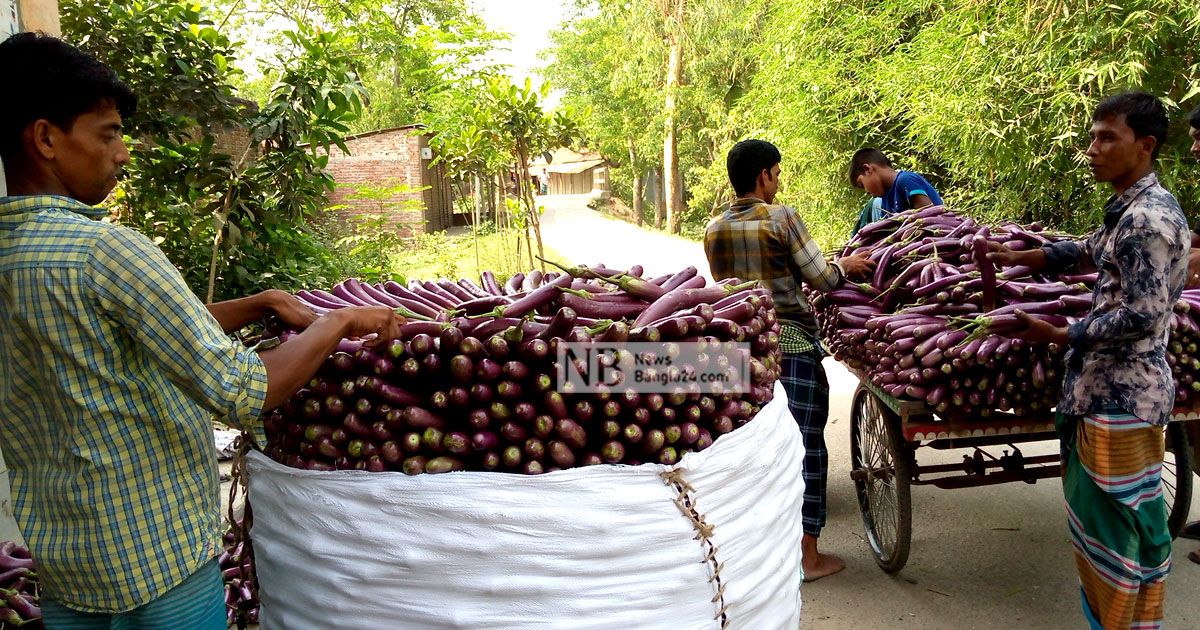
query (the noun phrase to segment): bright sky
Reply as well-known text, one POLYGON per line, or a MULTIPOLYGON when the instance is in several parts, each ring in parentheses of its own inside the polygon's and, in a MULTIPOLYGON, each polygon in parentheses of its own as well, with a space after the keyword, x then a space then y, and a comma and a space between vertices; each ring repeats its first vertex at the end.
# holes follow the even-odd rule
MULTIPOLYGON (((510 50, 497 52, 492 61, 511 66, 510 73, 516 83, 522 83, 526 77, 532 78, 535 86, 542 80, 535 70, 543 64, 538 58, 539 52, 550 46, 549 31, 557 27, 569 13, 571 0, 473 0, 472 3, 491 29, 509 33, 512 39, 504 45, 510 50)), ((548 104, 552 107, 557 101, 556 95, 552 94, 548 104)))

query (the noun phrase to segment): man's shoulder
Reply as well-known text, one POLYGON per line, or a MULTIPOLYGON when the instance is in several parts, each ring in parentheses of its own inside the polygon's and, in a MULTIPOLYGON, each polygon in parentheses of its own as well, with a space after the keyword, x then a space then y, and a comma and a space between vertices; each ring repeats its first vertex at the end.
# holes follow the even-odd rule
POLYGON ((903 186, 909 188, 916 186, 920 187, 933 185, 921 174, 913 171, 905 170, 900 170, 897 175, 897 182, 903 186))
POLYGON ((1122 223, 1138 227, 1158 230, 1179 229, 1185 231, 1189 230, 1187 219, 1176 197, 1168 190, 1159 183, 1155 183, 1146 189, 1145 193, 1137 197, 1126 210, 1122 218, 1122 223))
POLYGON ((795 210, 782 204, 770 204, 760 201, 737 206, 728 206, 708 223, 708 228, 732 225, 742 223, 784 219, 796 215, 795 210))

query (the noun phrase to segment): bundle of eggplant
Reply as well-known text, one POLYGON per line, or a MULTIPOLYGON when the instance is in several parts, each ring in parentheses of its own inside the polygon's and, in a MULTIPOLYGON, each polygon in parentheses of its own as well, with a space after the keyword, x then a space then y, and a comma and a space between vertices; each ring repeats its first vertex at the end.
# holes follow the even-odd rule
MULTIPOLYGON (((779 327, 770 294, 753 282, 724 281, 711 286, 694 268, 647 280, 638 266, 625 270, 582 266, 551 272, 518 273, 503 283, 486 271, 478 283, 465 279, 371 285, 350 278, 328 291, 301 291, 296 296, 319 312, 355 305, 386 305, 409 317, 399 339, 373 347, 345 340, 308 386, 266 417, 269 457, 290 466, 318 470, 402 471, 409 474, 472 470, 534 474, 592 464, 676 463, 685 452, 703 450, 718 437, 748 422, 770 398, 780 370, 779 327), (745 391, 715 389, 703 394, 697 382, 678 381, 667 393, 643 393, 632 387, 578 391, 557 383, 559 344, 657 342, 665 355, 677 356, 682 343, 691 342, 701 364, 730 342, 749 343, 752 387, 745 391)), ((674 366, 685 373, 730 367, 723 364, 674 366)))
POLYGON ((252 545, 237 534, 243 528, 240 520, 236 527, 232 527, 223 535, 223 550, 218 559, 224 584, 227 620, 228 624, 243 627, 247 624, 256 624, 259 620, 259 600, 252 545))
POLYGON ((43 628, 38 577, 35 571, 35 565, 28 550, 10 541, 0 542, 0 630, 11 628, 19 628, 34 630, 43 628))
MULTIPOLYGON (((1023 226, 1011 222, 991 228, 937 206, 897 214, 861 229, 842 254, 867 253, 877 266, 868 282, 848 285, 826 294, 809 293, 825 341, 837 359, 863 374, 893 397, 924 401, 932 410, 949 419, 987 418, 998 410, 1024 417, 1048 416, 1060 396, 1064 349, 1055 344, 1033 344, 1005 335, 1020 326, 1015 313, 1019 310, 1058 326, 1076 322, 1090 311, 1096 274, 1058 275, 1035 273, 1023 266, 999 269, 986 257, 994 242, 1019 252, 1075 237, 1046 231, 1036 224, 1023 226)), ((1169 357, 1178 382, 1177 397, 1183 405, 1200 396, 1200 363, 1198 359, 1200 292, 1188 290, 1175 306, 1169 357)))

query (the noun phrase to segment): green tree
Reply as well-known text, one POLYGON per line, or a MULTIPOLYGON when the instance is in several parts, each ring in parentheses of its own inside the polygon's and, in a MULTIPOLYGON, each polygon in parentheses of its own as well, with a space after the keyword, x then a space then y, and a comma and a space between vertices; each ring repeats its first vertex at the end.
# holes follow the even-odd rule
MULTIPOLYGON (((503 191, 507 173, 514 173, 517 203, 510 217, 524 235, 529 261, 533 265, 533 244, 535 240, 539 257, 544 253, 540 227, 540 211, 536 206, 529 168, 530 160, 557 147, 572 145, 580 135, 580 128, 567 111, 545 112, 542 105, 550 90, 549 83, 536 90, 528 79, 522 86, 514 85, 507 76, 493 75, 461 86, 449 92, 445 108, 426 118, 433 136, 431 143, 438 153, 438 160, 446 164, 451 175, 459 179, 474 178, 477 194, 483 177, 502 169, 498 186, 503 191)), ((502 200, 495 205, 498 212, 507 206, 502 200)))
MULTIPOLYGON (((338 43, 368 92, 362 116, 350 126, 353 132, 400 126, 417 122, 431 112, 431 105, 439 95, 460 81, 490 69, 482 60, 503 37, 489 30, 463 0, 224 0, 223 6, 231 13, 236 34, 261 39, 262 47, 294 51, 296 46, 281 36, 281 32, 302 27, 339 34, 338 43)), ((263 86, 277 80, 279 69, 266 71, 246 85, 256 94, 264 94, 263 86)))
MULTIPOLYGON (((643 222, 646 212, 643 206, 646 176, 659 168, 662 142, 660 131, 665 125, 659 106, 663 74, 657 71, 661 39, 637 41, 631 34, 647 35, 646 30, 633 28, 644 15, 622 10, 616 3, 604 2, 595 13, 578 6, 576 14, 550 34, 553 45, 546 73, 551 81, 566 92, 562 102, 579 112, 580 126, 589 146, 607 159, 614 173, 611 179, 618 195, 629 199, 638 224, 643 222), (636 45, 622 47, 619 42, 633 39, 636 45)), ((655 215, 655 226, 662 229, 664 216, 661 205, 655 215)))
POLYGON ((61 5, 64 34, 111 65, 139 96, 139 112, 128 121, 132 147, 127 176, 112 199, 115 218, 154 237, 196 291, 210 300, 241 295, 269 287, 297 288, 327 283, 345 271, 338 259, 304 221, 323 206, 332 181, 321 170, 326 160, 316 150, 338 142, 361 108, 362 88, 343 55, 333 51, 333 34, 298 31, 287 36, 299 52, 276 60, 285 69, 262 109, 236 97, 232 87, 234 46, 202 8, 190 3, 167 0, 111 2, 103 6, 71 0, 61 5), (247 136, 245 146, 233 149, 218 143, 218 134, 240 131, 247 136))
MULTIPOLYGON (((851 153, 862 146, 878 146, 904 166, 928 174, 951 204, 990 219, 1038 220, 1077 232, 1095 226, 1105 190, 1098 189, 1084 166, 1090 113, 1100 97, 1122 89, 1140 88, 1167 98, 1168 104, 1196 102, 1200 69, 1193 44, 1200 33, 1200 17, 1193 4, 1174 0, 1138 0, 1117 5, 1064 0, 1051 2, 933 3, 905 0, 865 6, 801 0, 776 1, 755 51, 762 65, 740 112, 743 134, 756 128, 780 144, 788 164, 787 196, 801 200, 829 246, 845 237, 855 211, 866 199, 849 185, 844 172, 851 153)), ((1180 178, 1177 160, 1182 154, 1182 128, 1175 126, 1176 141, 1166 149, 1160 167, 1163 177, 1189 209, 1196 206, 1195 178, 1180 178)))
POLYGON ((615 168, 612 177, 614 193, 631 200, 640 218, 642 174, 659 171, 657 188, 680 192, 669 200, 662 194, 655 208, 655 226, 676 230, 704 223, 729 185, 713 175, 717 162, 723 164, 722 150, 735 133, 728 121, 757 64, 750 51, 765 14, 766 0, 733 3, 729 0, 638 0, 633 2, 578 0, 575 14, 553 33, 547 76, 568 91, 563 100, 582 112, 582 124, 589 140, 615 168), (669 162, 678 161, 676 180, 669 162), (687 210, 680 206, 687 199, 687 210))

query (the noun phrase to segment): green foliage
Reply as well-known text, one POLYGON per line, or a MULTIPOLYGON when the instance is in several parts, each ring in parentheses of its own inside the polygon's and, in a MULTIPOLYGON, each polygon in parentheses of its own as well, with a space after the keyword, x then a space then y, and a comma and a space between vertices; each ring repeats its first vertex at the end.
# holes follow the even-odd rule
MULTIPOLYGON (((231 28, 242 37, 258 39, 262 49, 278 49, 295 53, 297 46, 285 37, 286 31, 302 26, 323 32, 337 34, 337 45, 350 59, 368 94, 361 116, 349 125, 353 133, 412 124, 430 112, 437 97, 460 81, 491 69, 481 60, 502 37, 487 30, 481 19, 472 13, 464 0, 408 0, 401 2, 383 0, 221 0, 231 14, 231 28)), ((245 81, 246 92, 262 96, 263 85, 278 80, 279 66, 264 69, 260 77, 245 81)))
POLYGON ((496 208, 496 220, 518 228, 518 234, 525 234, 527 254, 534 252, 534 241, 539 252, 543 249, 539 217, 541 210, 535 206, 528 165, 533 158, 556 148, 573 144, 582 133, 570 110, 546 113, 541 106, 551 90, 548 83, 535 90, 528 79, 520 86, 514 85, 507 76, 492 75, 479 77, 446 92, 444 102, 425 120, 432 135, 430 142, 437 156, 435 163, 445 164, 450 177, 462 182, 486 180, 499 170, 517 173, 517 200, 506 199, 503 208, 496 208), (536 241, 528 237, 527 227, 536 235, 536 241))
POLYGON ((335 47, 335 35, 299 29, 286 35, 296 54, 278 56, 279 78, 261 109, 234 97, 234 46, 199 5, 171 0, 111 2, 102 6, 71 0, 61 3, 64 34, 112 66, 139 96, 139 112, 128 121, 132 159, 112 208, 117 219, 154 237, 197 293, 210 299, 240 296, 269 287, 294 288, 327 284, 345 273, 345 264, 304 221, 322 208, 333 181, 322 171, 326 159, 316 149, 336 144, 362 109, 363 93, 346 55, 335 47), (248 135, 243 146, 219 145, 217 135, 230 132, 248 135))
MULTIPOLYGON (((850 188, 844 172, 851 152, 864 145, 878 146, 904 166, 925 174, 942 189, 947 202, 989 219, 1037 220, 1078 233, 1095 226, 1106 189, 1097 189, 1084 165, 1090 114, 1098 98, 1122 89, 1144 89, 1178 103, 1196 86, 1200 71, 1195 55, 1186 53, 1200 32, 1200 17, 1193 4, 1164 0, 1144 0, 1119 6, 1078 2, 933 3, 912 0, 869 6, 796 1, 776 3, 757 52, 764 62, 741 114, 747 135, 757 128, 781 145, 789 179, 785 191, 820 224, 837 227, 843 236, 865 196, 850 188)), ((1175 125, 1176 142, 1166 150, 1161 167, 1165 178, 1188 207, 1195 207, 1197 189, 1179 179, 1183 129, 1175 125)))
MULTIPOLYGON (((469 278, 477 281, 481 272, 490 270, 501 278, 507 278, 515 273, 528 271, 530 267, 526 255, 517 256, 516 243, 520 233, 515 229, 501 229, 486 223, 479 227, 478 234, 449 234, 442 232, 419 235, 403 248, 394 251, 389 260, 391 277, 424 279, 441 278, 469 278)), ((555 260, 564 260, 561 254, 548 248, 546 257, 555 260)))
MULTIPOLYGON (((1159 166, 1162 178, 1190 213, 1200 204, 1199 168, 1186 154, 1186 126, 1178 115, 1200 102, 1200 62, 1194 43, 1200 35, 1200 11, 1183 0, 1136 0, 1118 4, 1060 0, 978 2, 915 0, 831 2, 827 0, 688 0, 680 154, 690 203, 685 225, 700 226, 729 194, 723 156, 736 140, 753 136, 775 142, 784 154, 781 200, 796 207, 826 248, 844 241, 866 195, 850 187, 845 174, 852 151, 867 145, 883 149, 900 166, 929 176, 949 203, 984 219, 1036 220, 1078 233, 1095 226, 1107 190, 1093 183, 1084 158, 1091 112, 1099 98, 1122 89, 1143 89, 1166 98, 1177 120, 1159 166)), ((556 34, 550 76, 569 91, 564 101, 581 109, 589 139, 614 163, 613 188, 623 196, 630 190, 633 170, 627 167, 630 142, 652 159, 663 138, 657 103, 666 66, 659 2, 580 1, 581 13, 556 34)))
MULTIPOLYGON (((345 197, 350 201, 369 201, 375 203, 376 211, 362 213, 353 217, 354 228, 335 242, 358 262, 358 277, 371 282, 393 279, 393 266, 392 257, 406 246, 395 223, 396 213, 423 209, 424 205, 420 198, 401 198, 412 193, 419 193, 422 189, 415 189, 407 185, 391 182, 380 186, 356 185, 354 191, 345 197)), ((328 210, 336 210, 341 208, 335 205, 328 210)), ((420 234, 416 246, 420 247, 420 234)))
MULTIPOLYGON (((665 36, 669 27, 661 1, 577 0, 577 13, 552 33, 547 76, 567 92, 562 101, 577 110, 587 145, 602 154, 611 165, 613 192, 632 206, 634 175, 661 170, 663 160, 665 79, 668 51, 665 36)), ((692 196, 684 223, 706 223, 714 197, 727 185, 710 181, 709 166, 724 162, 724 150, 736 133, 727 123, 734 105, 747 88, 758 61, 750 51, 765 14, 766 1, 687 0, 683 38, 684 79, 678 95, 679 156, 685 189, 692 196)))

